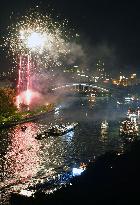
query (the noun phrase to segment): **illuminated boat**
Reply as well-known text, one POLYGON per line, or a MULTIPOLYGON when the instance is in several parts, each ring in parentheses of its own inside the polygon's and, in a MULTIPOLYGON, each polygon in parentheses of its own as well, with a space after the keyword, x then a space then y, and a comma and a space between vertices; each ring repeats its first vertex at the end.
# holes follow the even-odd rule
POLYGON ((73 130, 74 130, 74 128, 79 124, 77 123, 70 123, 72 124, 67 123, 66 124, 56 125, 51 126, 48 128, 47 135, 52 136, 50 135, 55 136, 53 135, 58 136, 63 135, 73 130))
POLYGON ((49 130, 45 131, 42 133, 37 134, 36 139, 41 139, 46 137, 47 136, 60 136, 65 134, 73 130, 74 130, 74 128, 79 124, 74 122, 70 124, 71 123, 69 123, 57 125, 52 125, 47 129, 49 130))
POLYGON ((81 175, 86 169, 87 168, 87 164, 83 163, 81 163, 79 167, 80 168, 73 168, 72 171, 72 176, 75 176, 73 177, 81 175))
POLYGON ((101 125, 101 129, 106 130, 108 129, 108 122, 106 120, 102 122, 101 125))
POLYGON ((139 132, 139 128, 137 122, 133 121, 129 120, 131 119, 127 119, 123 121, 122 121, 120 126, 120 130, 118 131, 120 131, 120 135, 125 137, 126 139, 127 137, 130 138, 134 136, 138 136, 139 132))

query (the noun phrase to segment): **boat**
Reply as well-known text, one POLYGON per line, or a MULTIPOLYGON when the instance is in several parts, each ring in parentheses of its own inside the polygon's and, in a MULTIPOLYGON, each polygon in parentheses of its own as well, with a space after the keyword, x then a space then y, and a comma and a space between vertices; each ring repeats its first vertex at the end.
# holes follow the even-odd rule
POLYGON ((120 128, 119 132, 120 130, 120 135, 126 138, 131 139, 133 137, 138 136, 139 132, 139 128, 137 123, 136 121, 132 121, 129 119, 125 119, 127 120, 123 120, 121 123, 120 128))
POLYGON ((42 132, 44 133, 38 133, 35 138, 40 140, 41 139, 46 137, 47 136, 46 132, 42 132))
POLYGON ((132 108, 129 108, 127 112, 127 117, 132 121, 134 121, 138 123, 139 125, 140 123, 140 109, 138 106, 136 109, 132 108))
POLYGON ((106 130, 108 129, 108 123, 105 119, 101 124, 101 129, 106 130))
POLYGON ((36 139, 41 139, 46 137, 47 136, 60 136, 65 134, 73 130, 74 130, 74 129, 78 124, 77 122, 73 122, 73 123, 70 124, 70 123, 61 124, 57 125, 59 124, 54 125, 50 125, 50 126, 47 131, 45 131, 42 133, 38 133, 36 137, 36 139))
POLYGON ((63 135, 73 130, 73 129, 79 124, 74 122, 70 124, 70 123, 63 124, 50 126, 47 131, 47 133, 49 136, 54 135, 56 136, 63 135))
POLYGON ((22 127, 21 125, 21 130, 24 132, 27 128, 26 124, 25 126, 24 124, 22 127))

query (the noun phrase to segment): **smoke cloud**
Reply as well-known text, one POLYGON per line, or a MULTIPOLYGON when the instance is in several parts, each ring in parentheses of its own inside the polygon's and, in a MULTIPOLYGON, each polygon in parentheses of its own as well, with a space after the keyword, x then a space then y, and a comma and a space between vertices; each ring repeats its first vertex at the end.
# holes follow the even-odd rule
MULTIPOLYGON (((96 64, 99 59, 102 59, 105 65, 105 71, 109 74, 116 67, 117 63, 117 59, 115 51, 115 49, 110 46, 106 43, 104 43, 96 45, 90 45, 88 42, 84 41, 84 44, 80 43, 74 42, 69 43, 69 47, 70 53, 69 51, 66 57, 65 55, 65 59, 60 59, 61 63, 60 62, 61 66, 51 66, 47 69, 40 69, 40 72, 36 73, 33 73, 32 77, 31 78, 32 86, 31 84, 32 89, 39 93, 42 97, 40 98, 43 103, 48 102, 55 102, 58 98, 63 96, 69 90, 62 89, 58 89, 56 93, 55 91, 55 96, 51 89, 64 85, 62 84, 67 84, 67 82, 70 82, 70 75, 68 72, 67 76, 63 71, 66 67, 68 69, 74 67, 75 65, 79 67, 81 69, 89 74, 94 74, 95 71, 96 73, 96 64)), ((71 82, 73 82, 72 78, 71 82)))

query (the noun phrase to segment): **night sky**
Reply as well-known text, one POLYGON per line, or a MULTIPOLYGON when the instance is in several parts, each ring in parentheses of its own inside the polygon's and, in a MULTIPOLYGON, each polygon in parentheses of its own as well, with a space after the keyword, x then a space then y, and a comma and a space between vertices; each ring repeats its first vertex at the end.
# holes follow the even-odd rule
MULTIPOLYGON (((138 70, 140 67, 140 15, 140 7, 137 1, 126 2, 124 1, 111 1, 77 0, 44 0, 40 1, 26 0, 2 0, 0 6, 0 39, 4 35, 6 35, 6 28, 11 22, 10 17, 12 13, 12 19, 17 16, 24 15, 29 9, 39 5, 40 11, 47 14, 51 14, 54 19, 58 14, 61 20, 68 19, 69 23, 68 24, 69 28, 74 28, 76 32, 80 35, 79 43, 85 48, 85 53, 87 49, 88 57, 90 54, 90 60, 92 57, 92 52, 95 53, 97 48, 102 46, 112 51, 113 49, 113 55, 110 51, 110 60, 115 58, 114 65, 114 69, 118 69, 122 70, 127 69, 131 69, 138 70)), ((5 57, 5 53, 0 49, 0 70, 6 69, 10 66, 8 61, 5 57)))

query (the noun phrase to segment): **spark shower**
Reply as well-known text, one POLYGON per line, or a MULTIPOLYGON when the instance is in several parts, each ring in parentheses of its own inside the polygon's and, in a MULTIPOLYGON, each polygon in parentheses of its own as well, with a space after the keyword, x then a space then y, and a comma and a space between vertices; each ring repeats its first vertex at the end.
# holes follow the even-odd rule
POLYGON ((17 95, 17 107, 20 108, 20 105, 23 104, 27 105, 29 109, 34 93, 32 89, 32 85, 31 78, 33 73, 37 72, 42 69, 47 69, 48 66, 61 65, 59 60, 60 56, 65 56, 69 52, 70 52, 69 48, 68 37, 64 28, 66 23, 63 22, 62 25, 58 24, 57 22, 53 22, 50 17, 42 15, 36 12, 34 12, 29 15, 25 16, 15 25, 10 26, 8 36, 6 39, 5 44, 9 46, 11 52, 14 60, 18 65, 18 72, 17 95))

